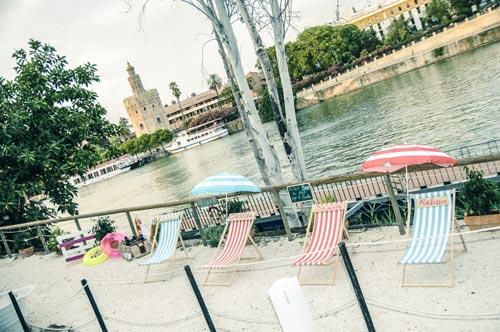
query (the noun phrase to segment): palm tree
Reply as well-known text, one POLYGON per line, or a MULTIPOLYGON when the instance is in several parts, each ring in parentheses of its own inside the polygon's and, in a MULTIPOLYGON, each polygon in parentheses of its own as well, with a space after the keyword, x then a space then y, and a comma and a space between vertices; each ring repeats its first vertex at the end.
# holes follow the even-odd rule
POLYGON ((209 89, 213 90, 216 92, 217 98, 217 103, 219 107, 219 109, 222 109, 220 104, 219 91, 219 90, 222 86, 222 82, 221 77, 214 73, 212 74, 210 74, 207 80, 207 82, 209 89))
POLYGON ((181 112, 181 121, 183 120, 182 107, 180 100, 181 92, 176 82, 170 82, 169 85, 169 87, 174 97, 176 98, 179 109, 181 112))

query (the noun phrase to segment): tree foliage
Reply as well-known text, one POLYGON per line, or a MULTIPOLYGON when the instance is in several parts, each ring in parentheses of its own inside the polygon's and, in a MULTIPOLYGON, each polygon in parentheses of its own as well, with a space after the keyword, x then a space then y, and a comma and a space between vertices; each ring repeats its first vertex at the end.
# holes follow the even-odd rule
POLYGON ((14 70, 16 75, 12 82, 0 76, 0 224, 16 224, 34 220, 48 218, 54 215, 56 211, 73 214, 77 213, 77 205, 73 200, 77 191, 67 180, 72 176, 78 174, 82 175, 87 169, 93 167, 99 160, 97 149, 108 137, 117 133, 116 127, 104 118, 106 110, 99 104, 97 94, 90 89, 92 84, 99 81, 96 66, 89 63, 73 68, 69 68, 66 58, 57 54, 53 47, 35 40, 29 40, 29 49, 16 50, 12 56, 15 62, 14 70), (42 195, 46 197, 55 208, 50 208, 36 199, 42 195))
POLYGON ((402 16, 393 20, 389 26, 387 34, 385 38, 384 43, 393 47, 396 47, 409 41, 413 35, 416 31, 414 27, 410 26, 407 19, 402 16))
POLYGON ((213 120, 221 119, 222 121, 227 122, 238 118, 238 113, 235 108, 231 107, 232 108, 226 108, 214 110, 207 112, 201 114, 197 116, 192 118, 187 128, 192 128, 213 120))
POLYGON ((428 27, 439 25, 447 25, 451 22, 452 16, 451 18, 450 4, 448 0, 433 0, 428 6, 426 11, 426 15, 422 19, 423 23, 428 27))
MULTIPOLYGON (((355 25, 340 25, 336 26, 326 25, 321 25, 308 28, 299 34, 296 40, 286 44, 286 51, 289 61, 289 69, 292 80, 296 81, 306 75, 314 73, 335 65, 348 63, 359 57, 363 51, 368 53, 373 51, 381 45, 380 41, 372 31, 359 30, 355 25)), ((276 77, 280 77, 277 74, 276 56, 274 47, 266 49, 273 64, 276 77)))
POLYGON ((467 17, 473 15, 472 8, 470 8, 474 5, 478 6, 481 1, 471 0, 450 0, 450 5, 453 12, 456 16, 461 17, 467 17))
POLYGON ((160 129, 151 134, 144 134, 139 137, 130 139, 120 144, 117 148, 122 154, 129 153, 127 154, 135 155, 140 153, 149 152, 153 149, 159 146, 163 146, 164 144, 168 144, 173 139, 174 135, 170 130, 166 129, 160 129))

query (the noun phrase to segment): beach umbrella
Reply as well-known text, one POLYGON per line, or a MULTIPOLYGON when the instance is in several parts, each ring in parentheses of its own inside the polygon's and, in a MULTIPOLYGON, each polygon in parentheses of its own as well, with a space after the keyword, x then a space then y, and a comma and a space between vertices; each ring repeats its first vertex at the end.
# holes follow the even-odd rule
POLYGON ((195 196, 205 196, 214 195, 212 196, 242 192, 240 193, 260 192, 261 190, 258 186, 244 176, 227 173, 223 173, 212 176, 209 176, 199 183, 192 189, 191 194, 195 196))
MULTIPOLYGON (((361 167, 363 171, 370 172, 387 173, 392 173, 405 168, 407 200, 409 206, 409 193, 408 186, 409 180, 408 167, 418 165, 432 164, 444 167, 452 166, 456 164, 456 159, 436 148, 424 145, 414 144, 401 144, 383 148, 376 152, 363 163, 361 167)), ((386 184, 394 211, 400 227, 400 231, 403 235, 404 231, 402 221, 392 187, 387 174, 386 179, 386 184)))
POLYGON ((199 183, 192 189, 191 194, 195 196, 224 195, 226 196, 226 218, 228 214, 228 208, 227 195, 234 193, 254 193, 261 192, 261 189, 255 184, 244 176, 227 173, 221 173, 216 175, 207 177, 203 181, 199 183))
POLYGON ((369 172, 390 173, 400 170, 409 166, 428 164, 438 165, 444 167, 452 166, 456 164, 456 160, 452 157, 438 149, 429 146, 413 144, 402 144, 381 149, 375 153, 362 164, 361 168, 365 171, 369 172))

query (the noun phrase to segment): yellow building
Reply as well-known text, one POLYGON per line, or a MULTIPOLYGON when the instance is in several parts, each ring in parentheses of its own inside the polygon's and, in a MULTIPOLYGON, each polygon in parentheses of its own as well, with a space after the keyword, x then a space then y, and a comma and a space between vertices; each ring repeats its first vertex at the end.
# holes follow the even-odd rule
POLYGON ((378 37, 382 37, 387 33, 390 23, 396 18, 402 16, 408 20, 417 30, 422 30, 423 26, 420 18, 425 15, 427 5, 432 1, 430 0, 398 0, 396 1, 390 1, 378 4, 378 5, 369 7, 353 14, 345 19, 342 23, 345 24, 353 24, 362 29, 373 29, 378 37))

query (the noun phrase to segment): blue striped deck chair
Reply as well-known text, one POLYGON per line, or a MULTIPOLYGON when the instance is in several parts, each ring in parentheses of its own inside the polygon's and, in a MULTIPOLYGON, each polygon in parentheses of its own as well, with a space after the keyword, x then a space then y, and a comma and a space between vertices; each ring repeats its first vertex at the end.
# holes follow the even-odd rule
POLYGON ((173 261, 175 257, 175 251, 178 241, 180 241, 186 257, 189 257, 181 237, 180 230, 181 222, 179 214, 169 213, 161 213, 158 218, 155 227, 152 246, 152 251, 148 259, 139 265, 147 265, 147 268, 145 282, 148 282, 148 276, 151 265, 158 264, 170 259, 173 261))
MULTIPOLYGON (((407 246, 400 261, 403 266, 402 287, 452 287, 453 283, 453 269, 454 249, 453 242, 454 227, 459 233, 455 218, 455 189, 451 190, 437 191, 413 195, 415 208, 413 220, 413 232, 412 237, 407 246), (451 249, 450 254, 451 256, 449 264, 449 282, 445 284, 407 284, 405 279, 407 265, 445 263, 443 259, 450 234, 451 233, 452 238, 450 242, 451 249)), ((465 244, 461 239, 465 249, 465 244)))

